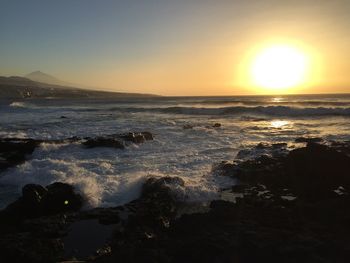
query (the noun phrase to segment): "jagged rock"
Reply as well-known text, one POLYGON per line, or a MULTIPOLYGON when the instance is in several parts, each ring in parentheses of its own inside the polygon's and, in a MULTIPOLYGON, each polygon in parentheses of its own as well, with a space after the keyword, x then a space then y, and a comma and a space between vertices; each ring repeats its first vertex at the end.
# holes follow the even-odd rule
POLYGON ((185 124, 183 127, 183 129, 193 129, 194 126, 190 124, 185 124))
POLYGON ((54 183, 47 186, 48 191, 46 195, 44 195, 42 202, 44 211, 45 213, 52 214, 60 213, 70 211, 78 211, 82 207, 83 203, 83 197, 79 194, 74 191, 74 187, 71 185, 59 182, 54 183))
POLYGON ((33 236, 32 233, 17 233, 8 235, 0 237, 0 261, 5 263, 9 262, 14 263, 50 263, 57 262, 60 258, 63 252, 63 242, 59 239, 53 239, 38 237, 33 236))
POLYGON ((74 187, 67 184, 57 182, 49 185, 45 188, 39 185, 30 184, 23 187, 22 192, 22 196, 14 202, 10 204, 1 212, 0 217, 1 220, 17 222, 17 221, 21 221, 27 218, 33 218, 53 214, 62 213, 70 211, 77 211, 83 206, 83 199, 81 195, 74 192, 74 187))
POLYGON ((350 178, 349 174, 350 168, 350 157, 345 154, 333 149, 329 146, 312 143, 308 143, 306 147, 301 148, 291 151, 286 160, 286 167, 287 175, 290 180, 291 187, 296 191, 296 193, 302 196, 319 200, 339 186, 350 188, 350 178))
POLYGON ((119 137, 127 141, 130 141, 134 143, 142 143, 148 140, 153 140, 153 135, 149 132, 137 132, 139 133, 129 132, 131 133, 123 134, 119 135, 119 137))
POLYGON ((42 142, 37 140, 29 139, 6 138, 8 139, 0 139, 0 172, 5 169, 22 163, 26 160, 26 156, 33 153, 34 149, 42 142))
POLYGON ((318 137, 299 137, 295 139, 295 142, 300 143, 318 143, 323 142, 323 139, 318 137))
POLYGON ((102 147, 110 147, 120 149, 124 149, 125 147, 123 143, 117 139, 113 138, 99 137, 95 137, 97 138, 89 138, 82 144, 89 148, 102 147))

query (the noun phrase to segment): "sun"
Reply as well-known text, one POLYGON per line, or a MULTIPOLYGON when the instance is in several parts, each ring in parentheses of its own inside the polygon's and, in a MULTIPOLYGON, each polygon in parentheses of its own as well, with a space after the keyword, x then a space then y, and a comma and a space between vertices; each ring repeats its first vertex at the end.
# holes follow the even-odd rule
POLYGON ((287 45, 272 45, 261 50, 253 60, 251 67, 251 78, 254 84, 258 87, 270 92, 281 92, 293 87, 303 84, 305 81, 308 69, 308 57, 304 52, 295 47, 287 45))

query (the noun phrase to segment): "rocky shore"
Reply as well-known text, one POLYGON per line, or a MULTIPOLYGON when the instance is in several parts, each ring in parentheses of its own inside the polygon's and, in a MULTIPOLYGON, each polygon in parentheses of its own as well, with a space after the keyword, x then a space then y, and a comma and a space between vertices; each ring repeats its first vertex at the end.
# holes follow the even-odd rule
MULTIPOLYGON (((182 213, 189 205, 177 198, 176 188, 185 186, 185 182, 179 177, 149 177, 144 184, 139 198, 123 206, 107 208, 82 209, 85 197, 76 192, 73 186, 58 182, 46 186, 36 185, 23 186, 21 197, 0 212, 0 262, 97 262, 101 263, 118 262, 232 262, 244 263, 261 262, 349 262, 350 258, 350 142, 325 141, 319 138, 297 138, 293 143, 259 144, 251 148, 240 151, 234 160, 227 160, 213 166, 215 176, 233 177, 237 183, 228 189, 222 189, 219 199, 206 204, 190 204, 203 208, 201 212, 194 208, 191 213, 182 213), (94 233, 94 229, 101 229, 100 234, 94 233), (90 244, 98 239, 100 243, 90 244)), ((0 144, 0 171, 25 161, 42 141, 22 139, 1 139, 0 144)), ((123 148, 128 143, 139 143, 153 139, 152 133, 142 132, 93 138, 70 138, 65 141, 81 143, 83 147, 108 147, 123 148)))

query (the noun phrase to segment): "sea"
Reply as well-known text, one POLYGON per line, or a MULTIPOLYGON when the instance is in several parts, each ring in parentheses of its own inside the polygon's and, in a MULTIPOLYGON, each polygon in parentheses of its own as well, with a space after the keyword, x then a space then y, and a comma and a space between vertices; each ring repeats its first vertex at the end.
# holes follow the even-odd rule
POLYGON ((150 131, 154 136, 154 140, 139 144, 129 144, 126 149, 102 148, 87 149, 79 143, 68 143, 56 144, 42 143, 24 163, 8 169, 0 174, 0 209, 20 196, 21 189, 25 184, 32 183, 46 185, 57 181, 71 183, 87 198, 89 207, 107 207, 121 205, 137 198, 146 179, 152 176, 177 176, 183 178, 186 184, 176 190, 179 197, 188 202, 204 202, 218 198, 221 189, 234 184, 234 179, 216 175, 213 168, 217 164, 223 161, 233 161, 239 152, 259 143, 293 142, 297 137, 321 137, 328 140, 350 140, 350 94, 334 95, 252 96, 198 97, 149 97, 130 99, 50 99, 0 100, 0 138, 62 139, 74 136, 83 137, 102 136, 127 132, 150 131), (221 123, 221 127, 212 127, 217 123, 221 123))

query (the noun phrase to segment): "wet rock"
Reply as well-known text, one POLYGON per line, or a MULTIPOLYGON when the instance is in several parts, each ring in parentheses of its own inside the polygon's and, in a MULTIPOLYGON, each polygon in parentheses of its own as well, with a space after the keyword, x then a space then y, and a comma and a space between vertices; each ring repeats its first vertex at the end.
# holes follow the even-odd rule
POLYGON ((30 184, 23 187, 22 192, 22 196, 14 202, 8 205, 0 214, 0 220, 16 223, 16 222, 21 221, 27 218, 33 218, 53 214, 63 213, 71 211, 77 211, 83 206, 83 198, 81 195, 74 192, 74 187, 67 184, 57 182, 49 185, 45 188, 39 185, 30 184))
POLYGON ((5 263, 6 262, 20 263, 24 262, 29 263, 43 263, 58 262, 63 252, 63 242, 59 239, 52 239, 37 237, 33 236, 32 233, 21 233, 17 234, 12 234, 0 237, 0 261, 5 263))
POLYGON ((114 138, 98 137, 94 138, 89 138, 82 144, 89 148, 102 147, 110 147, 120 149, 124 149, 125 147, 123 143, 119 140, 114 138))
POLYGON ((220 123, 216 123, 211 127, 216 128, 222 127, 221 126, 221 124, 220 123))
POLYGON ((236 170, 237 172, 237 167, 235 164, 225 161, 222 162, 212 167, 214 168, 212 169, 215 174, 223 176, 227 176, 234 177, 236 170))
POLYGON ((46 188, 40 185, 36 184, 26 184, 22 189, 22 195, 24 199, 33 200, 35 200, 35 202, 40 202, 41 199, 43 195, 45 195, 48 191, 46 188))
POLYGON ((141 133, 144 137, 146 140, 153 140, 154 138, 153 134, 150 132, 146 132, 148 131, 144 132, 141 132, 141 133))
POLYGON ((41 142, 36 140, 28 139, 6 138, 4 139, 0 139, 0 172, 5 169, 22 163, 26 160, 27 155, 32 154, 36 147, 38 147, 41 142))
POLYGON ((104 224, 107 225, 120 223, 121 219, 119 215, 121 213, 121 209, 119 207, 115 208, 113 207, 110 207, 106 208, 95 208, 90 210, 82 211, 79 215, 79 219, 97 219, 100 224, 104 224))
POLYGON ((172 196, 171 191, 171 186, 181 186, 183 187, 185 185, 184 180, 178 177, 171 177, 165 176, 167 177, 151 177, 147 179, 143 186, 142 191, 141 198, 148 198, 164 194, 167 195, 172 196))
POLYGON ((136 132, 132 132, 128 133, 119 135, 119 137, 127 141, 129 141, 135 143, 142 143, 148 140, 153 140, 153 135, 149 132, 140 132, 134 133, 136 132))
POLYGON ((306 198, 319 199, 323 198, 331 191, 340 185, 347 188, 350 187, 350 178, 349 174, 350 168, 350 157, 343 153, 333 149, 329 146, 312 143, 310 143, 305 147, 293 150, 287 157, 286 166, 287 175, 290 179, 290 185, 295 191, 297 195, 300 195, 306 198))
POLYGON ((151 177, 146 180, 142 188, 141 197, 135 201, 139 208, 137 212, 137 217, 142 218, 148 221, 152 226, 153 224, 165 226, 168 224, 168 219, 174 217, 176 213, 178 202, 178 198, 177 194, 174 189, 178 187, 183 187, 185 183, 181 178, 177 177, 151 177))
POLYGON ((299 137, 295 139, 295 142, 300 143, 319 143, 323 142, 323 139, 318 137, 299 137))
POLYGON ((74 187, 71 185, 59 182, 54 183, 47 186, 48 191, 46 195, 44 195, 42 202, 44 211, 45 213, 52 214, 60 213, 70 211, 79 211, 83 204, 83 197, 79 194, 74 191, 74 187))
POLYGON ((185 124, 183 127, 183 129, 192 129, 195 127, 193 125, 189 124, 185 124))

